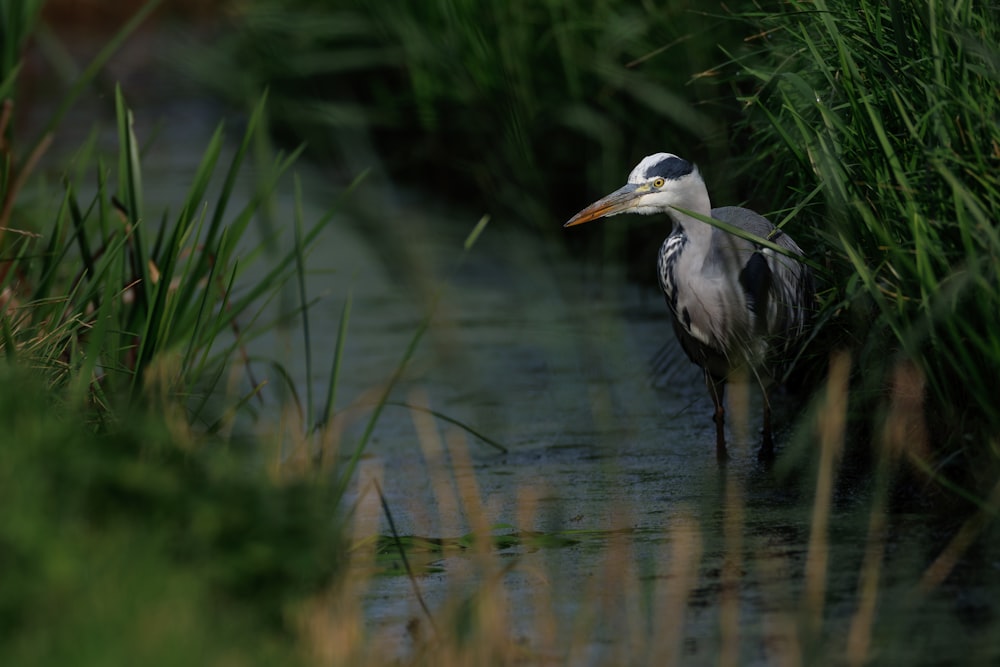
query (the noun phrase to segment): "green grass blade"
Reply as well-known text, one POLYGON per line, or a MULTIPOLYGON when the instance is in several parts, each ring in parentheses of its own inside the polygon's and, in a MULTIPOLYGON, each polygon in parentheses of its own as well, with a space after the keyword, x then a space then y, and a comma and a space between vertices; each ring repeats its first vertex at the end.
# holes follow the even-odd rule
POLYGON ((337 336, 329 379, 325 404, 320 423, 315 425, 313 430, 320 425, 328 424, 335 408, 337 392, 348 328, 353 297, 351 292, 348 292, 340 317, 337 336))
POLYGON ((314 410, 312 364, 312 351, 308 301, 305 277, 305 256, 307 248, 303 245, 303 227, 302 194, 300 179, 296 176, 294 180, 294 217, 293 221, 294 237, 294 247, 292 251, 295 262, 295 271, 301 315, 305 363, 306 403, 306 428, 309 429, 314 422, 314 410))
POLYGON ((386 404, 427 413, 440 420, 457 426, 479 440, 502 453, 509 453, 509 449, 495 440, 483 434, 468 424, 446 414, 430 408, 403 402, 395 402, 391 401, 386 404))

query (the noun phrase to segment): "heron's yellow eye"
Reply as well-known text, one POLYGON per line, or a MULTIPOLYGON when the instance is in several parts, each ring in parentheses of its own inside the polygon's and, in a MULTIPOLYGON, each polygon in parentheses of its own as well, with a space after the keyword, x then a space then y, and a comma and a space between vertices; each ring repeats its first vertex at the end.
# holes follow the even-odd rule
POLYGON ((658 189, 663 187, 665 184, 665 179, 663 178, 657 178, 652 183, 653 187, 658 189))

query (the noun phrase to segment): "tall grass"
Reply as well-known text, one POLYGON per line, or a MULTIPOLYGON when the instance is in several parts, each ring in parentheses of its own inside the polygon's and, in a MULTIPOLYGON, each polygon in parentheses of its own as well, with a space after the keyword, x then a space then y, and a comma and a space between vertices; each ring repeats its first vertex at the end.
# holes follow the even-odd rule
MULTIPOLYGON (((6 99, 11 96, 21 64, 21 55, 26 41, 32 33, 44 4, 44 0, 26 0, 19 2, 5 0, 0 5, 0 99, 6 99)), ((5 131, 5 139, 10 137, 5 131)))
MULTIPOLYGON (((313 156, 335 155, 346 164, 378 163, 402 182, 427 187, 440 196, 491 207, 547 231, 580 204, 581 192, 602 192, 625 175, 639 157, 658 150, 671 150, 721 166, 729 155, 727 128, 738 112, 728 93, 711 84, 721 41, 739 49, 745 26, 725 16, 742 3, 643 3, 559 1, 421 2, 298 1, 290 3, 261 0, 241 5, 234 30, 222 31, 211 49, 195 48, 188 53, 189 69, 230 98, 241 101, 265 84, 271 90, 274 122, 280 136, 307 139, 313 156)), ((725 201, 736 197, 736 186, 720 182, 717 194, 725 201)))
MULTIPOLYGON (((29 236, 17 246, 5 277, 13 300, 8 306, 17 316, 6 321, 5 350, 9 359, 48 368, 54 384, 69 384, 78 400, 109 407, 112 402, 128 404, 141 398, 150 368, 171 357, 176 360, 169 383, 176 397, 185 399, 195 421, 209 419, 200 413, 206 403, 197 397, 213 394, 237 352, 259 329, 254 327, 261 305, 274 298, 281 286, 295 275, 297 261, 306 253, 329 216, 309 225, 293 250, 261 270, 253 282, 241 277, 254 268, 235 253, 260 208, 272 195, 276 184, 295 156, 279 156, 248 199, 234 197, 242 166, 261 123, 263 100, 249 117, 244 138, 225 164, 225 138, 221 125, 211 137, 176 216, 147 212, 143 202, 142 165, 131 112, 120 89, 115 98, 119 147, 116 178, 110 179, 102 158, 86 149, 76 160, 94 166, 97 188, 92 193, 67 180, 54 219, 37 237, 29 236), (212 178, 222 179, 210 204, 207 199, 212 178), (239 333, 231 343, 222 340, 232 331, 239 333)), ((244 241, 243 255, 252 257, 244 241)))
MULTIPOLYGON (((0 230, 0 416, 0 502, 5 508, 0 527, 0 660, 5 664, 191 663, 207 660, 290 664, 302 657, 292 644, 296 626, 290 612, 306 598, 339 580, 345 553, 338 489, 296 472, 271 478, 253 451, 248 461, 217 434, 221 418, 239 409, 261 387, 252 382, 231 395, 221 381, 246 368, 241 351, 252 337, 274 325, 261 316, 299 269, 331 212, 313 222, 299 221, 294 247, 263 266, 248 233, 296 155, 260 155, 256 180, 248 189, 245 162, 259 143, 265 99, 255 104, 242 138, 232 147, 221 124, 210 138, 174 215, 147 207, 140 142, 124 91, 116 90, 112 101, 119 148, 110 159, 88 140, 68 164, 47 165, 60 176, 54 185, 34 175, 53 132, 117 47, 158 3, 150 2, 115 34, 67 92, 37 139, 28 142, 12 121, 20 63, 4 61, 4 103, 0 121, 0 192, 4 214, 0 230)), ((2 2, 3 50, 26 45, 40 5, 2 2)), ((275 247, 273 237, 258 242, 275 247)))
POLYGON ((956 455, 965 459, 965 469, 975 471, 983 461, 1000 462, 1000 416, 993 384, 1000 357, 1000 238, 995 221, 1000 205, 1000 30, 995 7, 975 2, 942 3, 931 0, 850 3, 839 0, 788 3, 784 13, 751 16, 760 30, 758 58, 744 60, 759 83, 758 92, 745 100, 752 109, 745 127, 754 143, 760 190, 778 195, 774 207, 804 208, 799 220, 809 221, 807 246, 825 249, 827 314, 839 317, 841 344, 857 351, 865 397, 879 393, 898 360, 914 361, 919 371, 918 395, 924 383, 929 401, 926 417, 944 460, 925 460, 914 442, 917 465, 931 468, 956 455))

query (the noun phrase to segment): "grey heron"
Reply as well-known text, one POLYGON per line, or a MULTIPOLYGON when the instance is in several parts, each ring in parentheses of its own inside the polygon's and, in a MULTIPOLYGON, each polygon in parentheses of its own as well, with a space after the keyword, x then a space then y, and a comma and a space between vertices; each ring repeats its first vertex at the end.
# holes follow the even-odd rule
POLYGON ((690 360, 702 368, 714 406, 717 458, 726 461, 724 393, 726 381, 741 372, 754 377, 762 388, 764 409, 760 455, 764 460, 774 456, 769 389, 784 374, 808 325, 814 297, 813 277, 808 267, 794 258, 804 255, 792 238, 756 212, 742 207, 712 208, 705 182, 694 164, 669 152, 645 156, 632 171, 625 185, 574 215, 564 226, 569 227, 620 213, 669 214, 674 227, 661 246, 657 264, 659 284, 665 296, 677 338, 690 360), (788 256, 699 219, 690 213, 715 219, 788 251, 788 256))

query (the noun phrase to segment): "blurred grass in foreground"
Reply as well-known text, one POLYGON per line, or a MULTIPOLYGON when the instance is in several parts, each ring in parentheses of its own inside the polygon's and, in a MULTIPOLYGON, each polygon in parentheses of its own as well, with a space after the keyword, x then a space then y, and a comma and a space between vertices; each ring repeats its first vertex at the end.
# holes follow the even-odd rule
POLYGON ((296 605, 335 579, 342 568, 344 546, 330 487, 302 479, 274 482, 258 467, 211 449, 185 433, 185 425, 151 412, 132 411, 115 425, 95 433, 87 414, 66 407, 63 396, 40 386, 35 375, 7 368, 0 371, 0 417, 5 425, 0 440, 0 501, 5 511, 0 527, 0 660, 9 665, 205 664, 235 660, 242 664, 272 664, 295 659, 292 614, 296 605))
MULTIPOLYGON (((425 410, 412 411, 438 507, 454 508, 441 524, 470 526, 464 538, 397 535, 388 528, 378 482, 384 473, 375 459, 361 466, 356 484, 358 502, 347 521, 337 518, 343 503, 328 480, 302 476, 294 459, 267 478, 259 469, 184 435, 185 425, 140 412, 97 435, 34 378, 5 370, 0 383, 0 499, 6 511, 0 530, 4 584, 0 589, 0 657, 7 664, 205 663, 363 665, 570 664, 619 665, 744 664, 749 660, 795 665, 937 664, 958 657, 966 666, 995 663, 1000 637, 991 593, 1000 582, 988 564, 998 545, 991 521, 1000 506, 1000 486, 981 513, 916 539, 906 531, 907 518, 887 514, 888 487, 882 483, 845 506, 835 487, 844 444, 848 389, 846 355, 834 360, 829 383, 807 428, 822 452, 799 482, 813 500, 779 513, 762 506, 742 474, 729 475, 699 504, 671 507, 661 526, 644 530, 584 530, 550 534, 534 532, 546 489, 510 488, 497 492, 516 501, 515 525, 493 525, 497 497, 483 498, 464 440, 456 428, 440 428, 425 410), (403 613, 372 623, 370 592, 379 590, 388 557, 404 563, 392 570, 409 579, 403 613), (591 558, 577 581, 547 562, 544 552, 559 549, 563 558, 591 558), (426 545, 443 551, 420 565, 426 545), (448 592, 427 600, 431 587, 448 592)), ((905 444, 906 428, 890 427, 871 443, 888 466, 905 444)), ((914 405, 901 403, 889 422, 912 422, 914 405)))
MULTIPOLYGON (((575 664, 612 665, 735 665, 752 663, 798 665, 992 664, 1000 655, 1000 631, 991 592, 1000 582, 990 562, 998 547, 995 518, 1000 507, 1000 484, 981 511, 964 520, 929 528, 921 518, 892 515, 889 474, 911 438, 907 426, 923 417, 920 405, 897 400, 885 426, 869 443, 880 461, 874 485, 847 500, 839 480, 847 431, 850 361, 844 353, 833 356, 828 380, 803 426, 819 454, 784 480, 732 471, 697 502, 670 506, 656 527, 580 530, 546 534, 531 532, 555 488, 503 488, 484 498, 463 437, 452 430, 439 428, 422 410, 412 413, 432 490, 442 524, 469 526, 472 532, 462 537, 395 535, 380 493, 382 479, 400 474, 373 461, 360 470, 361 499, 353 517, 352 575, 338 595, 317 600, 303 617, 306 645, 317 663, 362 665, 575 664), (804 501, 778 511, 757 497, 752 485, 800 490, 804 501), (407 589, 405 606, 394 599, 387 619, 379 614, 385 591, 407 589), (393 571, 410 583, 382 586, 386 559, 394 555, 398 564, 393 571), (516 506, 514 525, 493 525, 497 506, 516 506), (374 622, 367 621, 366 607, 374 604, 374 622)), ((609 520, 628 527, 632 507, 624 502, 609 520)))

